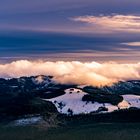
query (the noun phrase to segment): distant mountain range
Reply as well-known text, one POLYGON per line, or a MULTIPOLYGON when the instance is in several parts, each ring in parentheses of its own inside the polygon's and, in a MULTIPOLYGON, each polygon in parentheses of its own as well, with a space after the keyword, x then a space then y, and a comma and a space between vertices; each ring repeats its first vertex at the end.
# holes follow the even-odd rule
POLYGON ((58 83, 54 80, 53 76, 48 76, 38 75, 40 76, 22 77, 18 78, 6 79, 0 78, 0 116, 9 116, 7 115, 16 116, 30 114, 50 114, 54 113, 66 115, 71 116, 75 115, 88 114, 99 114, 113 112, 117 110, 132 109, 132 108, 139 109, 140 107, 140 81, 136 80, 128 81, 121 81, 111 86, 98 87, 83 85, 76 85, 62 84, 58 83))

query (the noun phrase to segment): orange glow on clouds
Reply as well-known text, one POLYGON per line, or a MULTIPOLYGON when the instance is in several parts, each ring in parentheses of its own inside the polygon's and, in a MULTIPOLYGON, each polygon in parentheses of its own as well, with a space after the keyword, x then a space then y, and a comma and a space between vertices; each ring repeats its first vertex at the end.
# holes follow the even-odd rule
POLYGON ((104 33, 106 31, 119 31, 134 32, 138 32, 139 34, 140 30, 140 16, 128 15, 119 15, 105 16, 101 15, 103 16, 83 16, 71 18, 71 20, 79 22, 81 22, 89 24, 88 26, 87 24, 87 29, 89 28, 91 29, 95 29, 99 31, 97 32, 102 32, 103 29, 104 33))
POLYGON ((50 75, 54 76, 56 81, 63 83, 81 84, 82 85, 86 84, 88 85, 101 86, 108 85, 112 84, 121 80, 129 80, 133 79, 138 80, 140 79, 140 63, 130 64, 107 63, 102 63, 92 62, 86 63, 77 61, 67 62, 62 61, 54 62, 48 62, 50 61, 44 62, 33 62, 25 60, 19 60, 21 61, 17 61, 7 64, 0 64, 0 77, 18 77, 22 76, 43 75, 50 75))

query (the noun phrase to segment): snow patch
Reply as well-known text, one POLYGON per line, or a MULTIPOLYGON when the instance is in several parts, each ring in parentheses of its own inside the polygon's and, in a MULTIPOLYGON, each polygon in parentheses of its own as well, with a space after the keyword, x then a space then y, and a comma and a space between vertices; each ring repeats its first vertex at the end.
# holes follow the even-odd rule
POLYGON ((130 107, 133 107, 140 108, 140 96, 134 95, 123 95, 124 100, 126 100, 129 104, 130 107))
POLYGON ((124 100, 118 104, 119 109, 126 109, 130 107, 129 103, 125 100, 124 100))
POLYGON ((105 103, 105 107, 109 110, 106 112, 112 112, 119 109, 118 108, 118 107, 109 103, 105 103))
POLYGON ((36 76, 35 78, 32 78, 32 81, 35 82, 33 83, 37 85, 42 84, 45 86, 48 86, 49 84, 55 82, 53 81, 49 78, 49 77, 41 75, 38 75, 40 76, 36 76))
POLYGON ((38 76, 35 78, 35 82, 39 84, 43 82, 44 82, 44 80, 43 76, 38 76))
POLYGON ((27 126, 25 125, 35 124, 42 120, 42 118, 40 117, 32 117, 28 118, 24 118, 20 119, 14 121, 13 124, 16 126, 27 126))
MULTIPOLYGON (((110 104, 103 104, 96 102, 93 103, 91 102, 82 101, 83 96, 89 94, 85 92, 83 92, 83 91, 79 89, 72 88, 70 89, 65 90, 65 93, 67 93, 63 95, 55 98, 49 99, 44 99, 50 101, 57 107, 57 109, 60 113, 69 115, 71 114, 75 115, 80 114, 89 114, 89 113, 98 111, 99 108, 104 107, 108 109, 109 111, 110 112, 111 112, 118 109, 119 108, 110 104)), ((104 112, 106 111, 102 111, 100 112, 104 112)))
POLYGON ((91 102, 82 101, 83 96, 89 94, 87 93, 82 91, 82 90, 74 88, 72 88, 65 90, 66 95, 65 93, 64 95, 54 98, 50 99, 46 99, 44 100, 51 101, 57 108, 58 112, 62 113, 63 114, 71 115, 84 114, 88 114, 92 112, 103 113, 112 112, 116 110, 123 109, 127 109, 131 107, 135 107, 140 108, 140 96, 132 95, 123 95, 124 100, 117 105, 116 106, 109 103, 105 103, 91 102), (99 109, 102 108, 102 107, 107 109, 107 111, 103 111, 99 109))

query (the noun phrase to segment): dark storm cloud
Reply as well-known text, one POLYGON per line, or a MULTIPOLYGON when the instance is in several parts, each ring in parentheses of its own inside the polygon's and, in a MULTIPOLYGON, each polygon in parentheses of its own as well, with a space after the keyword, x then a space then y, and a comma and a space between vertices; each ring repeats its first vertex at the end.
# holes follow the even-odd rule
POLYGON ((13 32, 1 33, 0 36, 0 55, 6 56, 7 54, 11 55, 22 54, 20 55, 25 56, 28 54, 38 54, 38 56, 42 54, 57 53, 79 53, 88 52, 86 53, 97 51, 102 53, 103 52, 118 52, 118 53, 122 52, 126 53, 128 51, 140 51, 140 47, 134 46, 133 47, 126 43, 129 42, 138 42, 139 40, 139 36, 133 35, 133 37, 129 36, 125 36, 117 34, 109 36, 93 35, 92 36, 88 35, 82 35, 78 34, 74 35, 72 34, 58 33, 50 33, 34 32, 24 31, 22 32, 13 32))
MULTIPOLYGON (((1 50, 5 50, 8 46, 8 51, 15 51, 16 53, 16 50, 21 51, 29 51, 29 50, 34 52, 35 51, 44 51, 42 52, 51 51, 60 51, 69 52, 87 50, 107 51, 111 51, 115 50, 116 52, 115 48, 113 48, 113 45, 115 45, 114 47, 119 46, 119 45, 123 39, 119 38, 101 37, 93 36, 95 37, 75 35, 69 34, 52 33, 48 33, 28 32, 24 32, 26 31, 18 33, 12 32, 5 35, 2 34, 0 37, 0 42, 1 50)), ((125 39, 123 40, 126 42, 129 40, 125 39)))

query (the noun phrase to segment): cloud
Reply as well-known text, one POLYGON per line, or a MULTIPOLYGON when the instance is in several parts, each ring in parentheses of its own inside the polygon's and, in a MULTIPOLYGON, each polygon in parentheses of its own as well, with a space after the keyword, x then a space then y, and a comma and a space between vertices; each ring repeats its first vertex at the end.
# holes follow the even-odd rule
POLYGON ((126 43, 121 43, 121 44, 130 46, 139 47, 140 47, 140 42, 128 42, 126 43))
POLYGON ((92 31, 97 30, 99 32, 104 32, 119 31, 134 32, 139 33, 140 31, 140 16, 130 15, 120 15, 104 16, 105 15, 97 16, 90 16, 86 15, 88 16, 82 16, 71 18, 71 20, 78 22, 88 23, 87 24, 87 28, 88 26, 87 31, 89 27, 92 31))
POLYGON ((38 75, 50 75, 54 76, 56 81, 63 83, 81 84, 81 85, 85 84, 89 85, 100 86, 108 85, 112 84, 121 80, 129 80, 133 79, 138 80, 140 79, 140 63, 131 64, 127 64, 109 63, 103 63, 91 62, 87 63, 76 61, 67 62, 61 61, 53 62, 45 61, 47 62, 39 61, 35 61, 22 60, 18 61, 15 61, 11 63, 4 64, 0 64, 0 77, 8 78, 25 76, 38 75))

